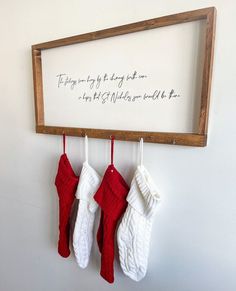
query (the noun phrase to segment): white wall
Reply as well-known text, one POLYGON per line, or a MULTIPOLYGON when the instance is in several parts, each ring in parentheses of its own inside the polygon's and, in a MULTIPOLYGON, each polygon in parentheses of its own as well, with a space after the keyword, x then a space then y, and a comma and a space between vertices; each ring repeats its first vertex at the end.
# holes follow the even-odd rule
MULTIPOLYGON (((236 77, 235 68, 235 55, 236 49, 235 32, 236 22, 235 18, 236 2, 232 0, 225 1, 221 0, 210 1, 196 0, 159 1, 155 0, 85 1, 71 0, 63 1, 1 0, 0 5, 0 96, 1 100, 0 147, 0 291, 6 291, 97 290, 202 291, 236 291, 235 271, 236 267, 236 225, 235 186, 236 159, 235 150, 236 141, 235 86, 236 77), (85 270, 78 269, 73 256, 66 260, 57 255, 58 217, 57 195, 53 184, 58 160, 61 150, 61 140, 59 136, 39 135, 34 133, 34 113, 31 56, 30 48, 32 44, 164 15, 214 5, 218 11, 215 57, 209 128, 209 145, 205 148, 196 148, 150 144, 145 144, 145 163, 159 187, 162 199, 162 203, 154 224, 148 273, 144 280, 137 283, 124 276, 117 263, 115 284, 111 286, 99 276, 100 260, 96 243, 94 246, 90 266, 85 270)), ((137 143, 116 142, 116 166, 129 182, 135 168, 137 149, 137 143)), ((102 173, 109 161, 109 142, 102 140, 90 140, 91 164, 102 173)), ((82 146, 84 141, 79 138, 68 138, 68 153, 74 167, 78 172, 84 158, 82 146)))

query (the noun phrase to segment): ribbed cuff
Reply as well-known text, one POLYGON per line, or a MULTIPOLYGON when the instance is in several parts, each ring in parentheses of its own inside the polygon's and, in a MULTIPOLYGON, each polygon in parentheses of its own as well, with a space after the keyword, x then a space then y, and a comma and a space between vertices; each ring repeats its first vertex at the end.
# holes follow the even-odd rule
POLYGON ((98 190, 94 196, 95 201, 99 204, 102 209, 107 215, 111 216, 112 219, 117 220, 122 214, 125 211, 127 204, 126 198, 129 190, 129 188, 122 177, 118 172, 113 166, 109 166, 106 171, 104 177, 100 186, 98 190), (113 172, 110 171, 113 170, 113 172))
POLYGON ((96 212, 98 206, 93 197, 99 186, 101 181, 101 178, 95 170, 86 162, 84 162, 80 177, 80 182, 77 189, 76 194, 76 198, 84 201, 88 202, 88 209, 92 212, 96 212))
POLYGON ((75 174, 68 159, 66 154, 61 155, 61 156, 59 161, 57 174, 55 180, 55 184, 57 187, 63 185, 65 185, 69 183, 78 183, 79 179, 75 174))
POLYGON ((150 218, 154 215, 157 205, 160 200, 160 197, 158 193, 155 185, 151 177, 148 172, 143 166, 139 166, 136 171, 133 179, 131 184, 131 188, 129 193, 127 197, 127 202, 137 211, 142 215, 148 218, 150 218))

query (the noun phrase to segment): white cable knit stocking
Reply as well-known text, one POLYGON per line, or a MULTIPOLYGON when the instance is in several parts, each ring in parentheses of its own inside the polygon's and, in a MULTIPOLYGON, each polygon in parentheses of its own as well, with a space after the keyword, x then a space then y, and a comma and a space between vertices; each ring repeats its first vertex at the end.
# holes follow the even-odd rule
POLYGON ((126 211, 123 217, 117 233, 117 238, 121 268, 125 274, 135 281, 140 281, 145 275, 147 270, 149 249, 149 248, 153 218, 159 201, 159 196, 157 192, 156 187, 146 169, 142 165, 137 168, 131 184, 130 192, 127 197, 128 207, 127 205, 126 211))
POLYGON ((87 138, 86 141, 86 161, 83 163, 83 167, 81 172, 78 186, 76 194, 76 198, 79 199, 79 203, 73 236, 73 246, 76 259, 78 265, 82 268, 86 268, 88 264, 92 245, 93 241, 93 230, 95 215, 98 205, 93 197, 98 188, 100 184, 101 178, 93 168, 88 164, 87 159, 87 138))

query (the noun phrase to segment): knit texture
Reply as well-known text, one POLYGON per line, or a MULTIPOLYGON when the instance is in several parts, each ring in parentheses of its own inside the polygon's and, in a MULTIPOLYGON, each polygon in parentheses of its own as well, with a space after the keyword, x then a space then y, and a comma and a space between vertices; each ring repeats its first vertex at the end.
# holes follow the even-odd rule
POLYGON ((86 268, 88 264, 92 246, 93 240, 93 231, 95 215, 98 205, 95 201, 93 197, 98 188, 100 184, 101 179, 97 172, 87 163, 89 162, 84 162, 82 170, 80 176, 80 181, 76 193, 76 197, 79 201, 78 209, 73 236, 73 246, 76 259, 78 265, 82 268, 86 268))
POLYGON ((63 257, 68 257, 70 254, 69 244, 70 226, 70 215, 72 206, 74 201, 75 195, 76 190, 79 179, 75 174, 68 159, 66 154, 62 154, 59 161, 57 174, 55 180, 55 184, 57 189, 59 200, 59 234, 58 249, 58 253, 63 257))
POLYGON ((132 279, 139 282, 145 275, 147 270, 149 249, 153 218, 156 211, 159 200, 159 196, 156 187, 147 171, 143 166, 139 166, 136 171, 133 179, 131 183, 131 187, 127 199, 128 205, 117 232, 117 240, 121 267, 124 273, 132 279))
POLYGON ((115 232, 118 221, 125 210, 127 205, 126 198, 129 190, 128 186, 120 174, 113 165, 109 165, 106 171, 101 184, 99 188, 94 197, 97 202, 101 208, 101 213, 100 222, 97 234, 97 240, 99 249, 101 253, 101 266, 100 273, 103 278, 110 283, 114 283, 114 248, 115 232))

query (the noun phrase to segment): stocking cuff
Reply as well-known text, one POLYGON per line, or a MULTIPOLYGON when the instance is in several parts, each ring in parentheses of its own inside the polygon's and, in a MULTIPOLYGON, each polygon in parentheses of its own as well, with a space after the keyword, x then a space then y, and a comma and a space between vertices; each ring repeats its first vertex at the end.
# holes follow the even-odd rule
POLYGON ((77 189, 76 194, 76 198, 87 202, 88 204, 88 209, 92 212, 96 212, 98 206, 96 202, 93 197, 94 194, 97 190, 99 186, 101 179, 97 172, 86 162, 84 162, 80 177, 80 182, 77 189))
POLYGON ((125 210, 127 205, 126 197, 129 190, 129 187, 114 166, 109 166, 105 174, 102 182, 99 188, 94 197, 95 201, 99 204, 103 211, 113 219, 117 220, 122 214, 125 210))
POLYGON ((158 202, 160 201, 160 197, 157 191, 156 186, 153 181, 147 170, 143 166, 139 166, 135 173, 134 177, 131 184, 131 188, 127 198, 127 202, 138 212, 142 215, 149 219, 150 218, 155 214, 155 210, 156 210, 158 202))

